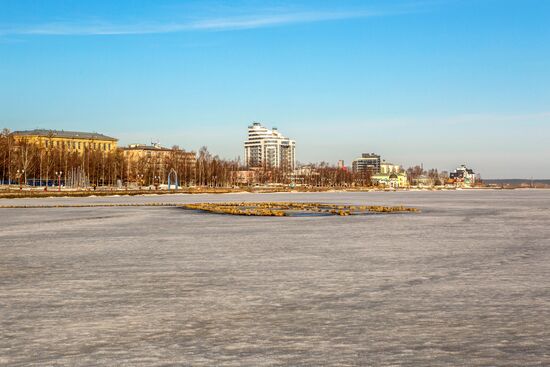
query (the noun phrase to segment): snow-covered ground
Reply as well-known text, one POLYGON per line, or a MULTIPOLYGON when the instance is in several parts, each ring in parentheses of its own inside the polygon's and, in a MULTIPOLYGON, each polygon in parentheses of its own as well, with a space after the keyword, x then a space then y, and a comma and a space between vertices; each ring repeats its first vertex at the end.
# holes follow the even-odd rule
POLYGON ((404 192, 190 195, 0 200, 0 205, 228 201, 308 201, 353 204, 405 205, 421 208, 423 213, 348 217, 240 217, 198 213, 172 207, 139 207, 0 209, 0 366, 164 365, 247 366, 280 365, 413 365, 550 365, 550 190, 466 191, 449 192, 404 192))

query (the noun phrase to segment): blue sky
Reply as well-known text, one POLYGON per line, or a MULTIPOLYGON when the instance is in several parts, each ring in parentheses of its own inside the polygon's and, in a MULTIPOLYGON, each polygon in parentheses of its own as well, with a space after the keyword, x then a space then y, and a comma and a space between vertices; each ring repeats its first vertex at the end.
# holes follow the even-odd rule
POLYGON ((176 144, 190 150, 206 145, 211 151, 227 158, 241 157, 248 123, 258 120, 297 140, 297 157, 300 162, 345 160, 347 164, 362 152, 377 152, 390 161, 407 166, 417 164, 449 170, 464 162, 487 178, 550 177, 550 1, 545 0, 309 1, 200 1, 0 0, 0 127, 15 129, 47 128, 96 131, 120 138, 122 144, 159 140, 164 146, 176 144))

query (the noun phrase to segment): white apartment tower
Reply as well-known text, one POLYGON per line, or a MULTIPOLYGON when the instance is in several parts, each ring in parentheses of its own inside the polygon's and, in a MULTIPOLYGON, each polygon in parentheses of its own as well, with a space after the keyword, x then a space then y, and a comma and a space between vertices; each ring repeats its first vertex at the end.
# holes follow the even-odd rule
POLYGON ((255 122, 248 127, 248 140, 244 143, 245 151, 245 159, 246 165, 250 168, 279 168, 290 171, 294 169, 295 165, 295 141, 285 137, 275 128, 271 130, 261 125, 261 123, 255 122))

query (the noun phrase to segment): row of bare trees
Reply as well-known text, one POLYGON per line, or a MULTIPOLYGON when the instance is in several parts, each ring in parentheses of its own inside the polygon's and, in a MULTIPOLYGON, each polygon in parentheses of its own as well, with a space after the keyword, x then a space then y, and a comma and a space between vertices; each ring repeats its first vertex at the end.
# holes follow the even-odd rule
POLYGON ((15 140, 8 129, 3 129, 0 134, 0 184, 19 184, 37 186, 44 186, 61 184, 79 187, 93 186, 142 185, 146 186, 167 183, 169 173, 173 173, 171 182, 175 184, 176 177, 180 186, 191 186, 228 187, 236 184, 235 172, 240 166, 238 160, 225 160, 210 153, 206 147, 201 148, 197 155, 183 151, 175 146, 168 152, 161 154, 145 155, 130 159, 121 149, 106 151, 85 148, 82 152, 55 147, 51 143, 48 147, 41 146, 29 140, 15 140))
POLYGON ((363 186, 370 186, 372 180, 370 180, 372 172, 368 171, 356 172, 324 162, 304 165, 292 175, 292 181, 298 184, 315 187, 340 187, 363 186))
POLYGON ((448 181, 449 175, 447 171, 442 171, 440 172, 436 169, 432 169, 426 170, 421 166, 417 165, 413 167, 409 167, 406 171, 408 180, 411 185, 417 184, 419 180, 423 180, 428 181, 432 185, 438 186, 443 185, 448 181))
POLYGON ((206 147, 202 147, 197 154, 196 167, 196 183, 198 186, 219 187, 231 187, 237 184, 235 172, 241 169, 239 160, 225 160, 216 155, 211 154, 206 147))

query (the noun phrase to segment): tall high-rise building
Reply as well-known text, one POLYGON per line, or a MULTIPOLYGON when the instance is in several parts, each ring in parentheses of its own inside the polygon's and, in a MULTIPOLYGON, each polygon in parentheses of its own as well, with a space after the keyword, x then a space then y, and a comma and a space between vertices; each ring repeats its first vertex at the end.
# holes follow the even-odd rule
POLYGON ((279 168, 285 170, 293 170, 295 166, 295 141, 283 136, 276 128, 268 129, 257 122, 255 122, 248 127, 248 140, 244 143, 245 151, 245 163, 250 168, 279 168))

